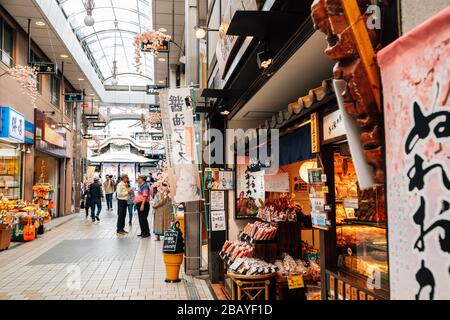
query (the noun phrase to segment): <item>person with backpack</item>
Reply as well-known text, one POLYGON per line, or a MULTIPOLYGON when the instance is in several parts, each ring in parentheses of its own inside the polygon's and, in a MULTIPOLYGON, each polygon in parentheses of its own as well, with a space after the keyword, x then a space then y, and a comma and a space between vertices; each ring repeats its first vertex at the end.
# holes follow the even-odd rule
POLYGON ((98 221, 100 221, 99 216, 101 212, 102 206, 102 199, 104 199, 104 195, 101 183, 99 182, 99 178, 95 177, 93 183, 89 186, 88 191, 90 193, 91 209, 91 217, 93 222, 98 221), (95 210, 97 206, 97 213, 95 213, 95 210))

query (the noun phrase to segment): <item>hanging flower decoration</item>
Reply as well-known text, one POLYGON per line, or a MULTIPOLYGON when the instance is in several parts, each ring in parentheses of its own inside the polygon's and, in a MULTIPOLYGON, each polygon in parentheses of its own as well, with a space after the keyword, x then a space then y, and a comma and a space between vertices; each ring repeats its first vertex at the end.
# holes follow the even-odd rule
POLYGON ((166 161, 162 161, 158 166, 158 172, 157 172, 155 185, 157 189, 157 193, 162 195, 165 199, 169 195, 170 191, 170 187, 168 167, 166 161))
POLYGON ((38 92, 37 87, 37 75, 34 69, 29 66, 18 65, 8 69, 5 74, 7 74, 20 83, 22 93, 27 95, 30 97, 32 106, 35 108, 36 106, 36 101, 38 92))
POLYGON ((158 52, 158 47, 163 44, 164 41, 171 41, 171 36, 159 31, 149 30, 143 33, 142 33, 135 36, 134 41, 135 52, 134 63, 137 72, 141 73, 140 68, 142 64, 141 59, 141 51, 149 52, 155 56, 157 56, 158 52))
POLYGON ((161 113, 157 112, 150 112, 147 118, 147 122, 150 123, 151 126, 153 126, 157 124, 162 122, 162 120, 161 113))

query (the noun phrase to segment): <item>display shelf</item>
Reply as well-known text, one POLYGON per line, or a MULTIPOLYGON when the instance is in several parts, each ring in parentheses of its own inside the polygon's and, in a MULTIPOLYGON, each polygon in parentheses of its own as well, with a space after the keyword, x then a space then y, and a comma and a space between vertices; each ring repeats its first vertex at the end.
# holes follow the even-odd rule
MULTIPOLYGON (((338 224, 342 226, 351 225, 361 225, 366 226, 375 227, 383 229, 387 229, 387 227, 386 223, 375 222, 371 221, 366 221, 354 219, 345 219, 343 220, 347 223, 345 224, 338 224)), ((339 225, 337 224, 336 224, 337 226, 339 225)))
POLYGON ((242 232, 241 231, 240 238, 243 241, 245 241, 252 245, 257 244, 265 244, 276 243, 276 234, 273 240, 255 240, 250 236, 249 235, 242 232))

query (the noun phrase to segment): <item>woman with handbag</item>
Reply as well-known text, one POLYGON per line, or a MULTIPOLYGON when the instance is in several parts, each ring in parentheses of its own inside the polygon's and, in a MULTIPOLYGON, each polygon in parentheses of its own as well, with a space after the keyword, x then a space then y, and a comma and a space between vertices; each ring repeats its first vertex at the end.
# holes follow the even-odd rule
POLYGON ((156 241, 160 241, 160 237, 164 235, 164 232, 170 228, 171 224, 171 216, 170 211, 171 203, 170 199, 167 194, 156 193, 154 202, 152 207, 154 211, 154 219, 153 232, 156 236, 156 241))
POLYGON ((139 225, 140 225, 141 233, 138 237, 146 238, 150 237, 150 231, 148 221, 148 216, 150 209, 150 188, 147 182, 146 183, 147 177, 144 175, 140 175, 138 178, 138 191, 135 197, 135 201, 136 207, 138 211, 139 225))

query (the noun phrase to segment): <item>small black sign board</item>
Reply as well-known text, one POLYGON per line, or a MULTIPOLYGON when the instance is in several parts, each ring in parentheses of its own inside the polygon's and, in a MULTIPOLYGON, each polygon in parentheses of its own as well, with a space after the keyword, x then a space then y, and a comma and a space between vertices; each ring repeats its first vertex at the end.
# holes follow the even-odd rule
POLYGON ((95 121, 97 122, 93 122, 93 127, 98 128, 102 128, 106 127, 106 122, 100 121, 95 121))
POLYGON ((161 105, 151 105, 153 104, 149 105, 149 112, 159 112, 161 111, 160 106, 161 105))
POLYGON ((163 250, 165 252, 175 252, 176 250, 178 236, 178 232, 176 231, 165 231, 164 235, 163 250))
POLYGON ((87 120, 98 120, 99 118, 99 114, 86 114, 84 115, 87 120))
POLYGON ((35 72, 39 74, 56 74, 57 72, 57 67, 55 63, 45 62, 32 62, 31 65, 35 72))
MULTIPOLYGON (((159 45, 157 47, 157 51, 161 53, 168 52, 169 52, 170 48, 170 44, 169 41, 161 41, 159 45)), ((144 52, 151 52, 151 50, 150 49, 146 49, 146 44, 142 43, 141 44, 141 51, 144 52)))
POLYGON ((81 93, 66 93, 65 92, 64 97, 65 102, 83 102, 83 94, 81 93))
POLYGON ((158 94, 160 93, 155 90, 159 88, 159 87, 155 85, 147 85, 146 90, 146 94, 149 95, 160 95, 158 94))

